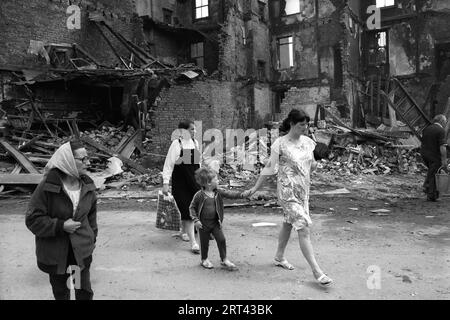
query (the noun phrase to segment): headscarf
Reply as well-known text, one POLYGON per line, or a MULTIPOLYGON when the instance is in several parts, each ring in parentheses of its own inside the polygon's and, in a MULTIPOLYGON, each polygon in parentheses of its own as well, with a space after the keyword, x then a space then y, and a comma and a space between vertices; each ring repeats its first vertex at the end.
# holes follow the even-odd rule
POLYGON ((73 177, 79 178, 79 174, 73 153, 71 147, 70 142, 68 142, 59 147, 56 151, 46 165, 44 171, 44 175, 47 175, 50 170, 56 168, 60 170, 66 174, 73 177))

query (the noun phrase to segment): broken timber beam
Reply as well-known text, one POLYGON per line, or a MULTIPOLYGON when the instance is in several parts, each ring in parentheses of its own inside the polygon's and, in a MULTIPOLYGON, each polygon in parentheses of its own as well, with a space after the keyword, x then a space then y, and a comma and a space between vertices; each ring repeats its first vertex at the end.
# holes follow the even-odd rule
POLYGON ((42 135, 38 135, 36 136, 27 142, 23 145, 18 148, 19 151, 21 151, 21 150, 26 148, 32 145, 44 136, 42 135))
MULTIPOLYGON (((144 63, 148 63, 148 59, 138 51, 132 47, 128 42, 127 44, 127 40, 117 33, 108 25, 103 21, 99 22, 95 22, 98 28, 102 32, 100 25, 102 25, 106 27, 111 33, 114 37, 116 37, 118 41, 122 43, 130 52, 134 53, 136 57, 144 63)), ((128 70, 128 65, 121 60, 121 62, 123 62, 127 68, 128 70)))
POLYGON ((17 150, 7 142, 3 140, 0 140, 0 144, 4 147, 6 151, 14 157, 27 172, 34 174, 41 174, 38 170, 28 158, 19 151, 17 150))
POLYGON ((72 45, 74 46, 76 50, 80 51, 80 52, 91 60, 98 66, 104 66, 90 54, 83 48, 79 45, 75 43, 72 45))
POLYGON ((146 169, 132 160, 126 158, 119 154, 116 154, 106 147, 88 137, 84 136, 85 137, 81 137, 81 140, 86 143, 99 150, 109 155, 109 156, 113 156, 118 158, 124 163, 133 169, 137 172, 143 175, 146 171, 146 169))
POLYGON ((3 185, 22 185, 20 184, 26 185, 30 184, 31 185, 35 185, 39 184, 42 180, 44 176, 43 174, 0 174, 0 184, 3 185))
POLYGON ((110 47, 113 52, 118 60, 123 64, 125 65, 126 69, 130 69, 128 67, 121 58, 121 57, 111 42, 106 35, 97 22, 94 23, 94 24, 97 28, 103 38, 110 47))
POLYGON ((130 158, 134 151, 135 150, 142 140, 142 136, 141 131, 139 128, 132 136, 128 138, 126 142, 119 148, 121 149, 117 149, 117 152, 121 155, 127 158, 130 158))

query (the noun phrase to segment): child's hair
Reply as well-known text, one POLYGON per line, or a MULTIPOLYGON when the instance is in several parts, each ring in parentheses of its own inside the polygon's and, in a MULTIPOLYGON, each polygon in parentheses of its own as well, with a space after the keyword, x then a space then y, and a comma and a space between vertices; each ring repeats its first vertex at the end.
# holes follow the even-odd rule
POLYGON ((195 178, 197 182, 201 187, 205 187, 208 183, 210 183, 215 176, 216 176, 216 172, 210 168, 205 166, 206 167, 202 167, 196 170, 195 174, 195 178))

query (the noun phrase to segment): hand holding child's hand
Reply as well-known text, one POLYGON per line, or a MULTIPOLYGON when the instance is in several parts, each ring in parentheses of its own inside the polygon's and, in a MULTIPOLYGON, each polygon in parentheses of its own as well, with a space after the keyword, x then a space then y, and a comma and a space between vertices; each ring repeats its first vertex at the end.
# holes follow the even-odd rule
POLYGON ((200 221, 196 221, 195 224, 194 224, 197 229, 202 229, 203 227, 201 222, 200 221))

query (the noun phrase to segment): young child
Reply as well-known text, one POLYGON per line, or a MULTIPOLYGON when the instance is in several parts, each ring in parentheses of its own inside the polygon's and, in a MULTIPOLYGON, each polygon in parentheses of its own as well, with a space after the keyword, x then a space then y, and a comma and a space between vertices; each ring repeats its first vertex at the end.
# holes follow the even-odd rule
POLYGON ((201 266, 208 269, 213 268, 213 264, 208 260, 208 252, 210 235, 213 234, 218 246, 221 261, 221 265, 231 270, 238 269, 231 261, 227 259, 226 250, 226 240, 222 230, 223 217, 224 215, 223 197, 230 198, 241 198, 242 194, 238 192, 227 191, 222 189, 218 189, 218 179, 215 171, 207 167, 203 167, 195 171, 196 182, 202 187, 194 196, 190 206, 190 215, 199 231, 201 255, 201 266))

